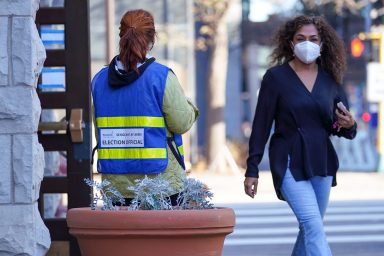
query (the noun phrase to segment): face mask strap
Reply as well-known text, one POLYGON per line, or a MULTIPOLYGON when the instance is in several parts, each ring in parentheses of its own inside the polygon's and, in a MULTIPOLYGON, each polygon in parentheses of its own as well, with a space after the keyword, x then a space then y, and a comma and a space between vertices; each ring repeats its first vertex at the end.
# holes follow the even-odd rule
POLYGON ((295 46, 293 42, 294 41, 290 41, 291 45, 291 48, 293 56, 295 56, 294 50, 295 46))

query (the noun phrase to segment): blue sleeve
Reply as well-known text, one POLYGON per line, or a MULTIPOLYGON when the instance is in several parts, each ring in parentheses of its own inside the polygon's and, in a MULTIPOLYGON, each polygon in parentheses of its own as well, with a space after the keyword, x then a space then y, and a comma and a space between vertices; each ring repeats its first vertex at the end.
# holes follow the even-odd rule
MULTIPOLYGON (((355 121, 355 123, 350 129, 342 128, 338 131, 337 132, 337 128, 333 128, 332 130, 332 134, 337 136, 339 137, 343 137, 348 139, 352 139, 355 138, 357 131, 357 124, 355 121)), ((334 113, 336 110, 336 106, 337 102, 341 101, 346 107, 349 111, 349 105, 348 100, 346 94, 344 90, 341 86, 338 86, 338 91, 336 99, 334 103, 334 113)))
POLYGON ((247 167, 245 175, 247 177, 258 177, 259 170, 258 166, 262 159, 265 147, 268 140, 275 115, 278 97, 278 93, 276 92, 275 85, 271 72, 267 71, 262 80, 256 109, 252 127, 252 130, 249 142, 249 155, 247 161, 247 167))

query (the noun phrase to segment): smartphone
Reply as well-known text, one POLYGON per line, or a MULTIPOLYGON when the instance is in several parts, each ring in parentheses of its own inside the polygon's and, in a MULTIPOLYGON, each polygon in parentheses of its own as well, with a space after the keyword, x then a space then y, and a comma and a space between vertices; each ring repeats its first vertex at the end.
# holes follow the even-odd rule
POLYGON ((344 111, 346 108, 342 102, 341 101, 337 103, 336 107, 339 112, 343 114, 341 115, 346 115, 344 111))

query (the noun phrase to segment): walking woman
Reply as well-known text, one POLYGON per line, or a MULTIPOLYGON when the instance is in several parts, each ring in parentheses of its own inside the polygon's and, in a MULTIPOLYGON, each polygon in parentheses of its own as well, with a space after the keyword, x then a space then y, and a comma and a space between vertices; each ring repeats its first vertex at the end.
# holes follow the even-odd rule
POLYGON ((186 176, 184 163, 182 139, 181 135, 189 130, 198 116, 198 110, 185 96, 176 76, 171 69, 155 61, 154 57, 147 55, 154 45, 156 32, 153 16, 149 12, 140 9, 127 11, 123 16, 120 23, 120 51, 110 64, 95 75, 92 82, 92 94, 98 143, 97 147, 98 153, 97 169, 102 175, 103 179, 109 180, 123 195, 125 199, 125 205, 129 205, 134 195, 127 187, 133 186, 138 179, 143 179, 146 175, 152 178, 157 175, 162 174, 164 178, 170 182, 170 186, 175 193, 169 196, 172 205, 176 205, 177 194, 183 191, 183 181, 186 176))
POLYGON ((262 80, 249 145, 249 153, 244 184, 245 193, 253 198, 257 192, 259 165, 262 158, 265 145, 269 137, 271 128, 274 121, 274 131, 270 141, 269 158, 274 185, 278 198, 287 202, 299 221, 299 233, 293 250, 292 255, 321 256, 327 256, 332 255, 324 233, 323 218, 327 207, 331 186, 336 186, 336 175, 338 167, 338 160, 337 155, 330 140, 331 135, 341 136, 351 140, 356 136, 357 125, 349 109, 346 95, 341 85, 346 65, 345 49, 343 43, 334 30, 321 16, 298 16, 286 22, 277 33, 274 40, 275 46, 271 56, 271 68, 267 70, 262 80))

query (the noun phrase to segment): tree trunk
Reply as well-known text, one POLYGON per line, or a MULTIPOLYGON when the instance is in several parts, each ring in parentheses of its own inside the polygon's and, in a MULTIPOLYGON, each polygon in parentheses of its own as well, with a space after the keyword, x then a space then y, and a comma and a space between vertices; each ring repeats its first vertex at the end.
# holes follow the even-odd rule
POLYGON ((226 141, 226 132, 224 118, 224 112, 226 93, 226 83, 228 59, 228 50, 227 27, 225 15, 223 15, 217 23, 217 29, 214 37, 214 41, 211 47, 210 62, 208 66, 207 79, 207 107, 206 134, 207 156, 207 161, 208 165, 211 165, 213 161, 223 153, 226 141))

